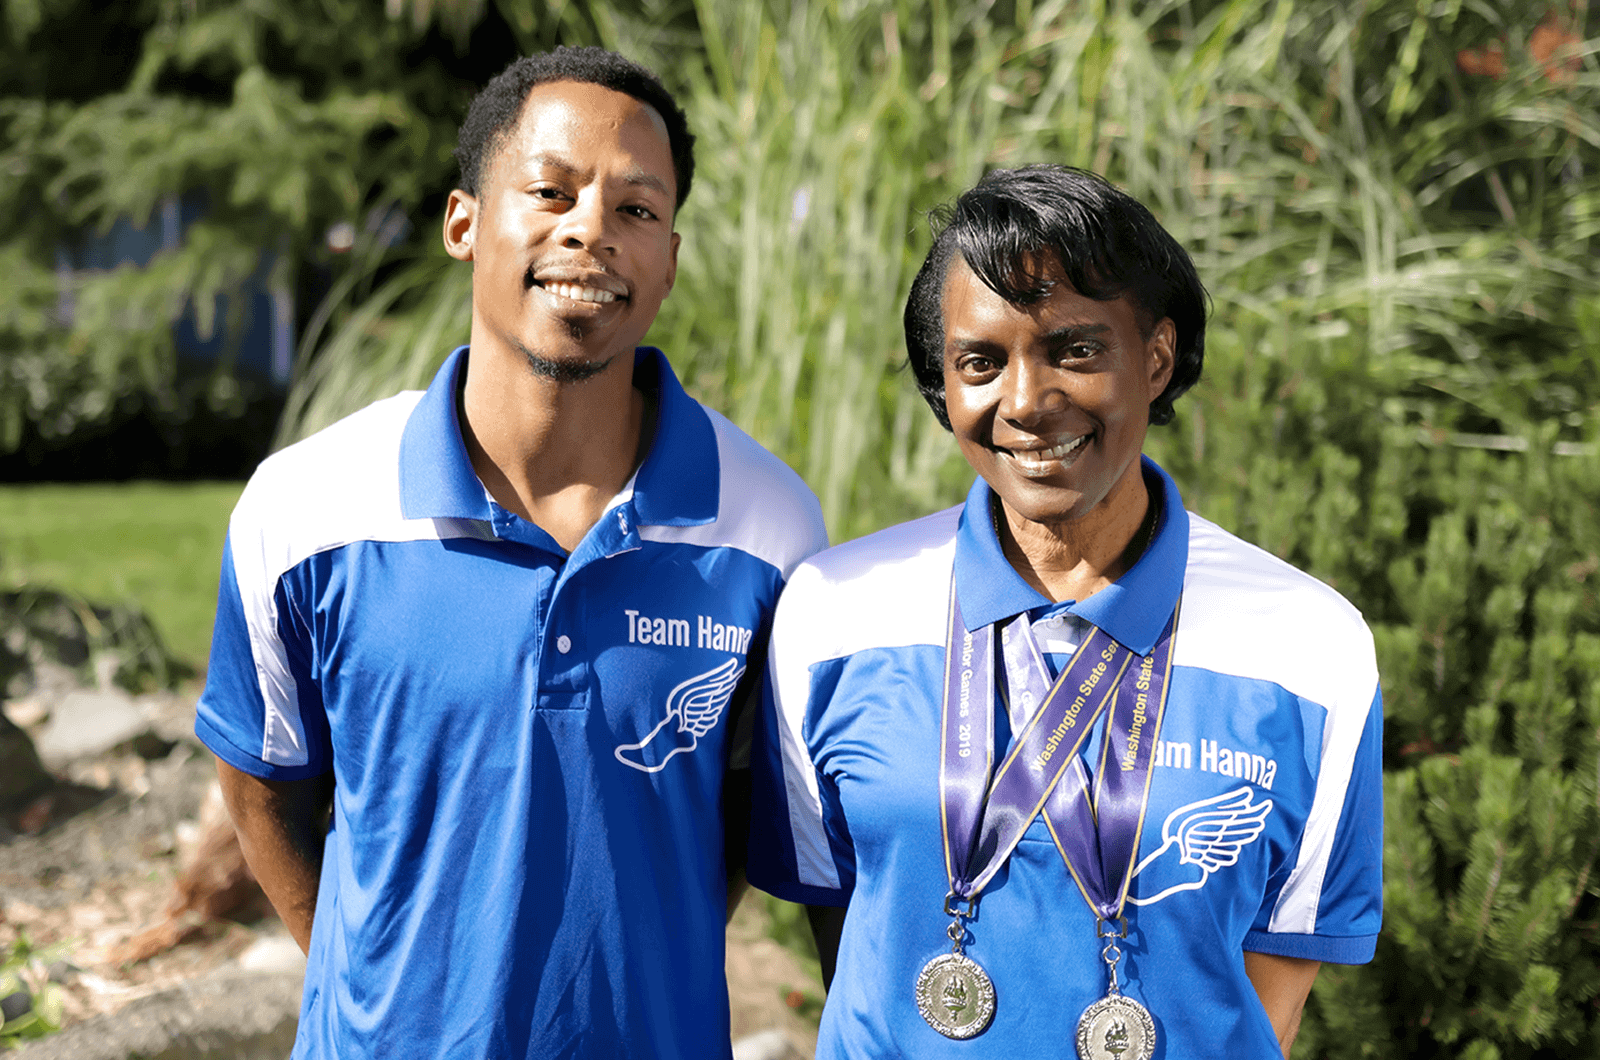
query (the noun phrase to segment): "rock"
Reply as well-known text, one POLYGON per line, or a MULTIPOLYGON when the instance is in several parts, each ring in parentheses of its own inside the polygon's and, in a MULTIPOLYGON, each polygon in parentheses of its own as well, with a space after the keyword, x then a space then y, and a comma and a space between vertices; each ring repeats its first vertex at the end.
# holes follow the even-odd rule
POLYGON ((32 1007, 32 1000, 30 994, 25 990, 18 990, 0 999, 0 1023, 9 1022, 19 1018, 31 1011, 32 1007))
POLYGON ((308 959, 290 935, 277 935, 260 938, 239 956, 238 961, 242 970, 253 972, 293 972, 303 975, 308 959))
POLYGON ((52 786, 53 780, 44 768, 33 744, 27 733, 13 723, 4 713, 0 711, 0 813, 9 813, 28 803, 52 786))
POLYGON ((5 701, 3 708, 4 712, 17 726, 27 729, 40 724, 48 718, 50 708, 37 698, 30 697, 23 699, 13 699, 5 701))
POLYGON ((772 1029, 747 1036, 733 1043, 732 1051, 734 1060, 807 1060, 806 1054, 782 1030, 772 1029))
POLYGON ((58 1033, 23 1046, 14 1056, 18 1060, 126 1060, 131 1057, 165 1060, 210 1060, 226 1056, 230 1060, 281 1060, 291 1052, 296 1029, 303 978, 294 973, 234 974, 204 978, 131 1002, 115 1012, 72 1025, 58 1033))
POLYGON ((145 732, 149 726, 145 716, 130 696, 118 691, 95 692, 79 690, 67 693, 51 714, 50 720, 38 738, 38 753, 45 764, 54 768, 78 758, 100 754, 145 732))

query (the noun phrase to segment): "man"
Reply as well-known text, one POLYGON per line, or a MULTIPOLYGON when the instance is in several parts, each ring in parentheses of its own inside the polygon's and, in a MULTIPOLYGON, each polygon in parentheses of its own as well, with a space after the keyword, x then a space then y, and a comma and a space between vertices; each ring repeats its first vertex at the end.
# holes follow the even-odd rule
POLYGON ((790 570, 825 541, 816 500, 793 473, 720 416, 688 399, 660 351, 637 347, 673 284, 679 238, 672 225, 692 181, 692 139, 681 111, 651 73, 601 49, 563 49, 515 62, 475 99, 460 136, 461 187, 450 195, 443 231, 448 252, 474 266, 471 341, 447 359, 428 390, 384 400, 262 463, 230 520, 212 659, 196 730, 218 756, 223 788, 250 863, 309 960, 295 1057, 727 1057, 730 1049, 722 938, 724 920, 741 884, 741 855, 723 856, 724 807, 737 819, 747 783, 728 777, 737 709, 760 666, 771 608, 790 570))
POLYGON ((775 618, 750 861, 752 883, 809 906, 829 987, 817 1057, 890 1057, 1273 1058, 1287 1053, 1320 962, 1363 963, 1373 955, 1381 911, 1381 706, 1372 639, 1357 611, 1331 589, 1185 509, 1175 482, 1141 452, 1149 425, 1170 422, 1174 403, 1201 375, 1206 297, 1188 255, 1140 204, 1094 175, 1058 166, 996 171, 959 198, 912 287, 905 314, 908 354, 921 391, 978 476, 964 505, 826 551, 798 568, 775 618))

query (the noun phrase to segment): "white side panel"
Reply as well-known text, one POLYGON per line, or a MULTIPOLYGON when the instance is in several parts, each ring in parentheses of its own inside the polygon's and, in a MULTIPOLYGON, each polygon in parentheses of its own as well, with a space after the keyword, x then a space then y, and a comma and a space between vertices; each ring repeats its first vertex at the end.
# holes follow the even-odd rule
POLYGON ((892 528, 820 553, 797 568, 778 606, 767 674, 777 708, 780 752, 800 883, 835 890, 839 882, 824 823, 816 769, 805 738, 812 666, 868 648, 923 644, 942 645, 959 507, 917 521, 892 528), (884 605, 891 600, 897 604, 888 615, 884 605))
POLYGON ((1282 890, 1268 928, 1275 932, 1310 933, 1315 930, 1320 896, 1356 754, 1378 683, 1373 641, 1358 611, 1333 589, 1191 513, 1190 555, 1175 664, 1270 682, 1327 710, 1315 794, 1296 865, 1282 890))
POLYGON ((229 533, 235 571, 266 714, 261 756, 276 765, 304 765, 309 757, 296 687, 278 631, 277 584, 282 575, 312 555, 360 541, 401 541, 484 536, 487 529, 467 520, 406 520, 400 515, 398 456, 401 433, 422 392, 408 392, 377 403, 266 459, 252 476, 231 517, 229 533))

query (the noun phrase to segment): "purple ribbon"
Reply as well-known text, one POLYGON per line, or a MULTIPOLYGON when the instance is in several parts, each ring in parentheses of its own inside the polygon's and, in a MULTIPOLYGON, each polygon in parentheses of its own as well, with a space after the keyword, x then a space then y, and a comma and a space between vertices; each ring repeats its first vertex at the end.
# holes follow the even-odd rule
POLYGON ((1109 920, 1121 915, 1138 848, 1170 675, 1176 608, 1150 656, 1139 656, 1096 627, 1052 686, 1025 613, 1005 624, 1002 636, 1007 689, 1012 698, 1043 703, 1021 729, 991 782, 995 680, 994 626, 967 631, 952 583, 941 755, 940 794, 950 895, 971 904, 1010 855, 1035 816, 1042 811, 1064 861, 1096 916, 1109 920), (1093 726, 1110 706, 1092 800, 1088 799, 1089 782, 1079 754, 1093 726))

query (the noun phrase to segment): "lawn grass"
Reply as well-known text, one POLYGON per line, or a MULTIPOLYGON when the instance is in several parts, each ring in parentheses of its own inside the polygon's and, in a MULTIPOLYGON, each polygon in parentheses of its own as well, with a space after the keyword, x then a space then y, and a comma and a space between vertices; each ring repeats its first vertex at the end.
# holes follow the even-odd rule
POLYGON ((169 483, 139 482, 122 484, 49 484, 0 486, 0 585, 10 588, 25 584, 63 588, 96 603, 133 604, 148 614, 171 652, 183 662, 202 671, 208 655, 227 518, 244 485, 236 482, 169 483))

